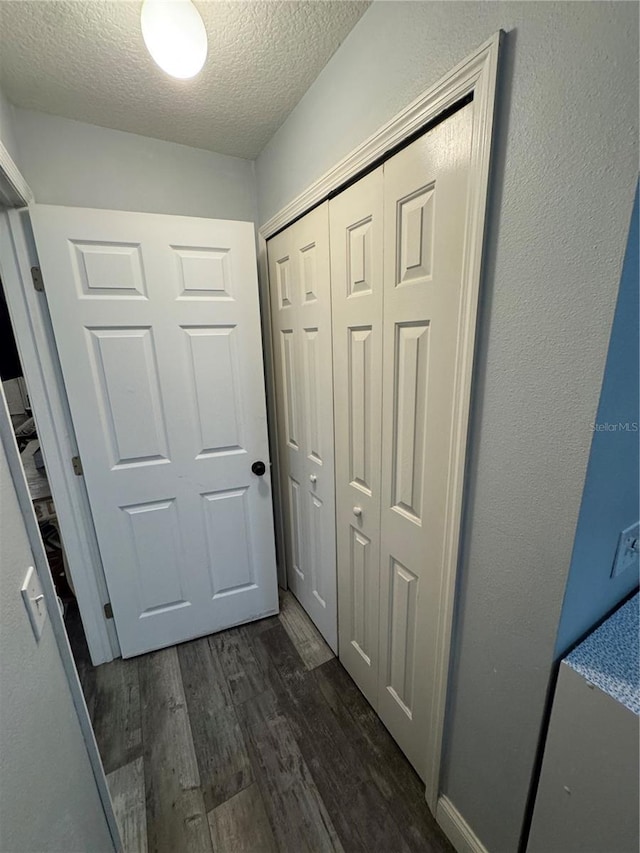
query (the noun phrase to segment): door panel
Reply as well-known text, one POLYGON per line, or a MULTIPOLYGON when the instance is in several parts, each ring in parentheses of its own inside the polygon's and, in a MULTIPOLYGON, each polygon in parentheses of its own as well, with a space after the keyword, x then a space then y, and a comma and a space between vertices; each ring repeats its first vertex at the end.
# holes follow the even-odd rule
POLYGON ((289 328, 281 330, 282 351, 280 384, 282 389, 282 397, 285 416, 286 440, 287 445, 296 451, 300 450, 298 408, 300 403, 295 368, 296 360, 294 330, 289 328))
POLYGON ((394 419, 391 450, 392 456, 392 489, 391 502, 392 508, 417 524, 421 524, 424 457, 425 444, 429 338, 429 322, 396 323, 395 340, 392 350, 394 363, 394 419))
POLYGON ((322 398, 321 356, 318 352, 319 346, 319 330, 315 327, 303 329, 303 336, 302 340, 303 348, 303 379, 304 397, 306 404, 305 421, 307 430, 306 443, 309 458, 321 466, 323 463, 323 453, 322 446, 323 432, 320 417, 322 398))
POLYGON ((172 644, 272 613, 278 609, 253 226, 247 223, 110 211, 34 206, 32 219, 53 325, 121 647, 125 657, 172 644), (268 465, 263 478, 251 474, 251 463, 259 458, 268 465))
POLYGON ((242 433, 243 419, 240 409, 241 393, 240 387, 236 328, 232 326, 208 326, 193 327, 183 326, 189 351, 194 417, 199 427, 198 457, 220 453, 242 452, 244 442, 242 433), (219 400, 229 400, 228 406, 221 410, 219 400))
POLYGON ((130 466, 167 460, 169 455, 166 425, 161 405, 155 341, 151 327, 126 329, 85 327, 90 367, 95 378, 96 396, 105 444, 110 447, 112 467, 130 466))
POLYGON ((121 507, 127 521, 127 535, 125 547, 128 551, 132 577, 140 604, 140 617, 145 617, 160 608, 172 609, 190 605, 186 598, 179 557, 183 550, 177 514, 176 502, 171 500, 121 507))
POLYGON ((455 381, 464 279, 463 262, 473 106, 469 105, 384 163, 384 363, 382 371, 383 398, 380 617, 380 666, 379 715, 423 779, 427 763, 426 736, 431 720, 432 686, 446 535, 445 507, 449 486, 455 381))
POLYGON ((380 564, 380 471, 382 386, 383 238, 383 173, 381 167, 330 201, 331 264, 335 406, 336 510, 339 599, 339 621, 340 659, 372 705, 378 707, 378 643, 380 564))
MULTIPOLYGON (((300 483, 291 476, 289 477, 290 495, 290 514, 289 518, 290 528, 291 556, 291 564, 297 576, 304 583, 305 577, 302 568, 303 564, 302 555, 303 545, 305 538, 304 531, 302 526, 301 503, 301 494, 300 483)), ((290 582, 293 586, 297 581, 290 579, 290 582)))
POLYGON ((350 327, 348 331, 347 374, 346 380, 348 384, 349 470, 349 481, 367 494, 371 495, 372 473, 372 465, 376 463, 372 458, 373 430, 373 418, 370 409, 374 394, 373 385, 375 381, 373 370, 373 330, 371 325, 357 328, 350 327))
POLYGON ((280 416, 278 424, 284 480, 283 496, 286 540, 285 545, 289 585, 332 648, 337 651, 336 580, 335 573, 335 493, 333 449, 333 383, 331 353, 331 298, 329 276, 328 204, 324 204, 269 241, 268 247, 274 338, 281 345, 274 347, 276 386, 280 416))

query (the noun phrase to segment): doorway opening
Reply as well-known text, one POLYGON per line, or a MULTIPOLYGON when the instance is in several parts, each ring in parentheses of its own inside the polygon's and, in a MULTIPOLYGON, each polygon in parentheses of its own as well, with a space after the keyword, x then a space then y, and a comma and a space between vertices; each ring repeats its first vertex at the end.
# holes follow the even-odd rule
POLYGON ((0 374, 22 466, 24 472, 56 592, 59 606, 69 633, 77 637, 78 642, 86 647, 86 640, 78 607, 73 580, 66 555, 61 528, 34 417, 28 388, 19 354, 2 281, 0 282, 0 374))

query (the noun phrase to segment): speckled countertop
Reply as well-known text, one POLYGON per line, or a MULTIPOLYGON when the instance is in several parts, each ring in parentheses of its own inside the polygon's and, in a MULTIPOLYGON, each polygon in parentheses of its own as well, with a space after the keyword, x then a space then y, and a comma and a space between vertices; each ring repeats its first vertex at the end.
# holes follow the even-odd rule
POLYGON ((564 659, 569 666, 599 688, 640 716, 640 593, 636 595, 620 608, 591 634, 564 659))

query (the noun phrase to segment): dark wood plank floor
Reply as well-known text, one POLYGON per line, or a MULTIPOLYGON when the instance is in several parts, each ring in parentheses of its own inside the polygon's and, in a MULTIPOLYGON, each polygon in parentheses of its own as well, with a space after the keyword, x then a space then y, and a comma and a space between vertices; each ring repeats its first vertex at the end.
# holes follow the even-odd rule
POLYGON ((327 851, 398 853, 451 853, 452 849, 435 823, 425 803, 422 784, 378 718, 293 597, 285 593, 281 615, 127 661, 120 660, 92 668, 76 612, 68 620, 69 633, 124 840, 126 853, 323 853, 327 851))

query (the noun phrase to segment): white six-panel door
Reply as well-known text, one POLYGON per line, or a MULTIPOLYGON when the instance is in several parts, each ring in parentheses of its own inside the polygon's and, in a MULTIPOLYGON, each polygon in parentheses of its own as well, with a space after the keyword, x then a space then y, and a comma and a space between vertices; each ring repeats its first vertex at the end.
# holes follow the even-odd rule
POLYGON ((330 218, 335 410, 336 526, 338 562, 339 647, 341 661, 375 709, 378 704, 379 657, 379 599, 381 476, 383 257, 383 170, 382 166, 330 201, 330 218))
POLYGON ((96 210, 35 206, 31 214, 50 312, 121 648, 126 657, 275 613, 278 607, 254 235, 252 223, 96 210), (251 472, 256 460, 265 463, 264 477, 251 472))
POLYGON ((335 495, 333 433, 333 395, 328 207, 326 202, 268 242, 268 249, 279 431, 282 499, 285 519, 287 572, 289 586, 332 648, 337 652, 337 610, 335 540, 335 495))

